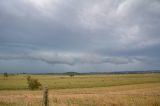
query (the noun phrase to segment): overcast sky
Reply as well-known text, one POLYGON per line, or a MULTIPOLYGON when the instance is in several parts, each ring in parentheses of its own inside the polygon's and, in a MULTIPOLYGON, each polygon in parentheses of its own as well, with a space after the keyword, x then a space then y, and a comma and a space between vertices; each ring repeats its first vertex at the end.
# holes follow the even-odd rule
POLYGON ((65 72, 69 71, 84 72, 97 72, 120 71, 145 70, 153 70, 160 69, 160 0, 0 0, 0 72, 65 72))

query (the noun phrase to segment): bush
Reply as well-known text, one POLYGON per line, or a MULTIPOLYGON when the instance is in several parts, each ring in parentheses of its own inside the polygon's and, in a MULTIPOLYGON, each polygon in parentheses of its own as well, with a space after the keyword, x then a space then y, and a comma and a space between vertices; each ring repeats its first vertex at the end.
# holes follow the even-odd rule
POLYGON ((8 77, 8 73, 6 71, 4 74, 4 79, 7 79, 8 77))
POLYGON ((31 78, 30 76, 27 76, 27 80, 28 82, 32 79, 31 78))
POLYGON ((67 72, 66 74, 70 76, 71 77, 73 77, 77 74, 79 73, 73 72, 67 72))
POLYGON ((28 84, 28 88, 31 90, 38 89, 41 85, 40 81, 39 83, 37 79, 32 79, 29 75, 27 78, 28 84))

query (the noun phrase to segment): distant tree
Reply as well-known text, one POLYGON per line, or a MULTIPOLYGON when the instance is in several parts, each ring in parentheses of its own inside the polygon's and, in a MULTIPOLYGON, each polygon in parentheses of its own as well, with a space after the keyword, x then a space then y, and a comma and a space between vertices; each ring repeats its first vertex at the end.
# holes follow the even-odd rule
POLYGON ((41 85, 41 84, 37 79, 33 79, 29 76, 27 76, 28 87, 30 90, 34 90, 39 88, 41 85))
POLYGON ((8 73, 6 71, 4 74, 4 79, 7 79, 8 77, 8 73))
POLYGON ((31 76, 27 76, 27 81, 29 82, 31 78, 31 76))
POLYGON ((26 74, 24 71, 22 74, 26 74))
POLYGON ((74 75, 76 74, 72 73, 71 72, 70 77, 74 77, 74 75))
POLYGON ((67 72, 66 74, 70 76, 71 77, 73 77, 77 74, 79 73, 73 72, 67 72))

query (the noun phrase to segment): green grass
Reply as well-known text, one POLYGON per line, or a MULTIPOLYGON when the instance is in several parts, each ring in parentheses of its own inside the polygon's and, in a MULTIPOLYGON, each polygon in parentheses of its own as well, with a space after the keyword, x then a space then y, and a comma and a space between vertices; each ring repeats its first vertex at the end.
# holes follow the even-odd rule
MULTIPOLYGON (((60 89, 79 88, 87 88, 102 87, 115 86, 126 85, 139 84, 152 83, 156 83, 160 82, 160 74, 127 74, 123 75, 81 75, 73 77, 65 76, 61 76, 43 75, 31 75, 32 78, 38 79, 40 83, 44 86, 46 86, 50 89, 60 89)), ((0 90, 25 90, 27 89, 27 85, 26 76, 25 75, 21 75, 9 76, 7 80, 4 80, 4 79, 3 75, 0 75, 0 90)))

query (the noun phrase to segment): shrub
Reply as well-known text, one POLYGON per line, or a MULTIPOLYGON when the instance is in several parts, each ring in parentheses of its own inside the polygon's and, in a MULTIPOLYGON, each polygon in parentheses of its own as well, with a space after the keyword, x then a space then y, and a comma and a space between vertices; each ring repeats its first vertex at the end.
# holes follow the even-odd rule
POLYGON ((8 73, 6 71, 4 74, 4 79, 7 79, 8 77, 8 73))
POLYGON ((29 82, 31 80, 31 76, 27 76, 27 81, 29 82))
POLYGON ((73 72, 67 72, 66 74, 70 76, 71 77, 73 77, 77 74, 79 73, 73 72))
POLYGON ((40 81, 39 83, 37 79, 32 79, 29 75, 27 78, 28 84, 28 88, 31 90, 38 89, 41 85, 40 81))

